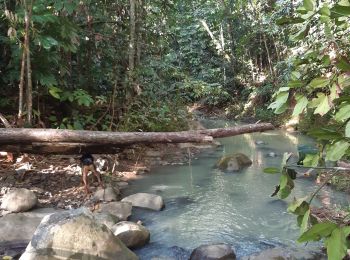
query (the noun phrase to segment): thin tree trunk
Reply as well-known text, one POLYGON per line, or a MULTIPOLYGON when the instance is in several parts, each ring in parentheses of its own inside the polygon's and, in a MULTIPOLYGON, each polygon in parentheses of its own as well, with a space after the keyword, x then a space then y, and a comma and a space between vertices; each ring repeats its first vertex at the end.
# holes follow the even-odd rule
POLYGON ((263 34, 263 38, 264 44, 267 54, 269 66, 270 72, 272 77, 273 75, 274 77, 274 71, 272 65, 272 63, 269 50, 268 48, 265 34, 263 34))
POLYGON ((138 0, 137 3, 137 8, 138 12, 137 19, 137 35, 136 54, 136 66, 139 66, 141 62, 142 46, 142 33, 143 35, 142 28, 142 20, 144 16, 143 9, 143 5, 142 0, 138 0))
POLYGON ((18 119, 22 118, 23 112, 23 99, 24 87, 25 73, 26 55, 26 49, 24 45, 23 46, 22 54, 21 67, 20 77, 19 90, 19 97, 18 114, 18 119))
POLYGON ((135 40, 136 20, 135 7, 136 5, 135 0, 130 0, 130 30, 129 49, 129 79, 132 86, 133 82, 133 77, 135 65, 135 40))
POLYGON ((28 1, 30 0, 25 0, 25 41, 26 57, 26 61, 27 83, 26 97, 27 111, 27 124, 30 125, 32 124, 32 105, 33 107, 32 100, 32 73, 31 69, 30 52, 30 40, 29 36, 30 32, 30 24, 32 9, 32 1, 29 5, 28 1))

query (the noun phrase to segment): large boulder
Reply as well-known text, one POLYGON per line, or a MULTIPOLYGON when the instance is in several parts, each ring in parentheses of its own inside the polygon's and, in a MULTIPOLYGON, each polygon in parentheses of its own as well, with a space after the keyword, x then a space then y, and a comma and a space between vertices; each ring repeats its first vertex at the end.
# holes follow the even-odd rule
POLYGON ((127 221, 123 221, 114 225, 111 230, 112 230, 113 234, 119 238, 128 248, 136 248, 141 247, 148 243, 150 239, 150 232, 143 226, 139 224, 127 221))
POLYGON ((98 224, 90 211, 84 208, 74 210, 66 211, 61 213, 57 213, 44 217, 34 234, 26 249, 25 253, 21 256, 20 260, 35 260, 64 259, 108 259, 133 260, 139 258, 125 246, 106 226, 98 224))
POLYGON ((4 195, 4 196, 2 200, 1 208, 7 211, 12 212, 22 212, 30 210, 32 208, 37 204, 38 200, 34 192, 27 189, 21 188, 19 189, 15 189, 4 195))
POLYGON ((100 207, 99 212, 107 212, 118 217, 121 220, 127 220, 128 218, 131 214, 132 208, 132 204, 128 202, 109 202, 111 203, 101 204, 100 203, 100 207))
POLYGON ((272 259, 285 260, 292 260, 296 259, 311 260, 326 260, 327 256, 319 252, 308 251, 304 249, 293 248, 289 248, 275 247, 276 248, 267 249, 259 253, 250 256, 246 256, 241 259, 244 260, 268 260, 272 259))
POLYGON ((107 201, 105 202, 117 201, 118 197, 119 194, 120 196, 120 192, 119 189, 109 186, 104 189, 98 189, 94 194, 92 199, 95 201, 107 201))
POLYGON ((22 254, 32 237, 37 227, 40 223, 42 219, 46 216, 60 211, 52 208, 40 208, 27 212, 12 214, 8 214, 0 218, 0 260, 2 251, 4 255, 15 257, 22 254))
POLYGON ((145 193, 137 193, 132 195, 131 195, 122 199, 122 202, 129 202, 135 207, 147 208, 148 209, 159 211, 163 209, 165 205, 163 200, 161 196, 153 194, 145 193))
POLYGON ((253 163, 252 162, 245 154, 239 153, 234 153, 236 154, 228 155, 223 157, 216 163, 216 167, 223 171, 234 172, 234 171, 238 171, 242 169, 251 165, 253 163))
POLYGON ((203 245, 193 250, 192 254, 191 252, 190 260, 235 260, 236 256, 234 252, 230 246, 226 244, 214 244, 212 245, 203 245))

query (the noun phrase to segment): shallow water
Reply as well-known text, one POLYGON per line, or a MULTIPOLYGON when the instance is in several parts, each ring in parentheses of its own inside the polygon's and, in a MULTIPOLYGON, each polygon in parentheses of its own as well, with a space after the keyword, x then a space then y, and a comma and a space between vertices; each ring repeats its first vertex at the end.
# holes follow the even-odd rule
MULTIPOLYGON (((141 219, 151 233, 151 242, 148 246, 136 251, 140 258, 149 260, 153 257, 160 257, 178 259, 187 259, 194 248, 203 244, 222 242, 231 244, 238 257, 251 254, 276 245, 283 245, 305 247, 295 242, 299 234, 299 230, 296 224, 296 218, 286 211, 288 200, 284 201, 269 197, 279 181, 279 175, 271 175, 262 173, 263 167, 280 166, 284 152, 296 152, 297 145, 314 143, 311 139, 302 135, 293 135, 281 130, 276 130, 263 133, 246 134, 234 137, 218 139, 223 146, 213 150, 201 153, 196 160, 192 160, 190 164, 184 165, 158 167, 142 179, 132 182, 127 194, 139 192, 147 192, 161 195, 165 201, 166 209, 160 212, 154 212, 140 209, 134 210, 132 220, 141 219), (238 173, 224 173, 214 169, 215 163, 221 156, 238 152, 245 153, 254 161, 252 166, 238 173), (275 152, 278 156, 272 159, 266 155, 270 152, 275 152), (257 145, 255 141, 263 141, 264 144, 257 145)), ((312 178, 297 178, 293 196, 302 197, 317 189, 312 178)), ((349 199, 347 195, 327 189, 319 196, 325 201, 330 199, 333 203, 348 205, 349 199)), ((228 123, 224 121, 206 121, 207 126, 214 127, 220 127, 228 123)), ((308 244, 308 248, 318 247, 317 244, 308 244)), ((321 200, 314 202, 320 204, 321 200)))

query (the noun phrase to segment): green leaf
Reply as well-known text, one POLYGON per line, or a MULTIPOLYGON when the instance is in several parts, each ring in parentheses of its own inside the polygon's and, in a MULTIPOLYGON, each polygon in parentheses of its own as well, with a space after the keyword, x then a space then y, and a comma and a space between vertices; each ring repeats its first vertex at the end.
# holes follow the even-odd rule
POLYGON ((343 229, 338 227, 332 231, 331 236, 326 240, 327 252, 328 259, 337 260, 342 260, 343 258, 347 253, 347 239, 343 229))
POLYGON ((276 111, 281 108, 282 108, 282 107, 286 102, 287 101, 289 96, 289 92, 279 92, 277 96, 275 101, 274 102, 270 104, 269 108, 271 108, 275 110, 276 111))
POLYGON ((319 223, 312 226, 309 230, 305 232, 299 237, 298 242, 303 243, 301 242, 314 241, 319 241, 321 238, 329 236, 336 227, 337 229, 337 225, 335 223, 328 221, 324 221, 326 222, 319 223))
POLYGON ((294 108, 292 116, 296 116, 303 112, 303 111, 306 107, 308 103, 308 99, 304 96, 300 95, 297 95, 296 98, 297 103, 294 108))
POLYGON ((320 8, 319 13, 324 16, 330 16, 331 13, 329 8, 327 7, 329 6, 322 6, 324 7, 320 8))
POLYGON ((339 131, 327 128, 317 128, 310 130, 308 133, 310 136, 315 138, 319 140, 325 140, 336 139, 341 137, 341 135, 339 132, 339 131))
POLYGON ((322 88, 326 86, 330 83, 330 80, 328 78, 324 77, 318 77, 320 78, 316 78, 311 81, 308 85, 310 87, 315 89, 318 88, 322 88))
POLYGON ((303 87, 305 84, 305 82, 298 80, 292 80, 294 81, 289 81, 288 83, 288 87, 291 88, 296 88, 303 87))
POLYGON ((281 170, 275 167, 266 167, 268 168, 264 168, 263 171, 265 173, 269 174, 273 174, 280 173, 281 171, 281 170))
POLYGON ((62 91, 61 89, 53 86, 49 87, 49 92, 54 98, 59 99, 60 99, 60 94, 62 91))
POLYGON ((276 20, 276 24, 282 26, 280 25, 294 24, 303 23, 305 20, 299 17, 282 17, 276 20))
POLYGON ((350 71, 350 64, 346 57, 341 57, 336 64, 336 67, 340 69, 341 71, 346 72, 350 71))
POLYGON ((348 120, 346 119, 350 118, 350 105, 343 105, 335 115, 335 120, 339 122, 340 122, 344 120, 348 120))
MULTIPOLYGON (((306 195, 306 197, 298 199, 294 198, 293 202, 288 205, 287 211, 291 213, 295 213, 300 206, 305 202, 308 197, 306 195)), ((297 214, 300 215, 304 215, 302 214, 297 214)))
POLYGON ((300 229, 302 235, 305 231, 307 231, 308 227, 309 220, 310 214, 310 209, 308 209, 304 215, 301 222, 300 229))
POLYGON ((350 145, 349 143, 343 140, 337 142, 332 145, 328 145, 326 148, 326 160, 331 161, 337 161, 343 157, 350 145))
POLYGON ((306 154, 305 159, 303 161, 303 165, 307 167, 316 167, 318 165, 319 159, 319 155, 317 154, 306 154))
POLYGON ((345 137, 350 138, 350 121, 348 122, 347 123, 345 129, 345 137))
POLYGON ((331 9, 331 13, 335 15, 336 16, 349 16, 350 14, 350 6, 346 6, 336 5, 332 8, 331 9))
POLYGON ((296 41, 304 39, 307 35, 309 31, 310 27, 307 25, 305 26, 298 32, 292 35, 291 35, 290 39, 293 41, 296 41))
POLYGON ((314 114, 320 114, 322 116, 326 114, 330 109, 331 108, 329 104, 328 98, 329 97, 323 94, 321 95, 319 95, 318 99, 317 97, 319 104, 318 103, 317 107, 314 112, 314 114))
POLYGON ((303 3, 304 8, 308 11, 312 11, 314 10, 315 2, 312 0, 304 0, 303 3))

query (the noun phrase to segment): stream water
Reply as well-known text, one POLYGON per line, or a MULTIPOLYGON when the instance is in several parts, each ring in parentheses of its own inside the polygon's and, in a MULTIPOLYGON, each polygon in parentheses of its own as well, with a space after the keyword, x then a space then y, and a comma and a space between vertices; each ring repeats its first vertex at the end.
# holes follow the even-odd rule
MULTIPOLYGON (((127 190, 128 194, 143 192, 158 194, 162 196, 167 207, 159 213, 141 209, 133 210, 133 220, 142 220, 144 224, 151 232, 151 243, 136 252, 141 258, 147 260, 154 258, 169 259, 187 259, 194 248, 204 244, 221 242, 230 244, 239 258, 269 248, 280 245, 285 245, 295 247, 306 247, 295 242, 299 234, 295 216, 289 214, 286 210, 289 199, 284 201, 269 197, 279 180, 279 175, 263 174, 263 167, 280 166, 284 152, 292 152, 296 153, 297 145, 313 144, 313 140, 300 134, 291 134, 281 130, 276 130, 263 133, 246 134, 234 137, 218 139, 223 146, 216 149, 201 153, 196 160, 192 160, 190 164, 158 167, 143 178, 132 182, 127 190), (253 162, 252 166, 238 173, 224 173, 214 169, 215 162, 224 155, 230 154, 240 152, 249 156, 253 162), (278 155, 272 158, 268 156, 269 151, 278 155), (261 140, 265 144, 256 144, 261 140)), ((334 191, 327 187, 314 202, 319 204, 329 200, 333 203, 345 205, 349 205, 349 197, 342 193, 334 191)), ((296 187, 293 192, 293 196, 302 197, 313 192, 316 188, 313 178, 300 177, 296 181, 296 187)), ((226 121, 205 121, 207 128, 229 126, 234 124, 226 121)), ((307 249, 320 246, 316 244, 308 244, 307 249)))

